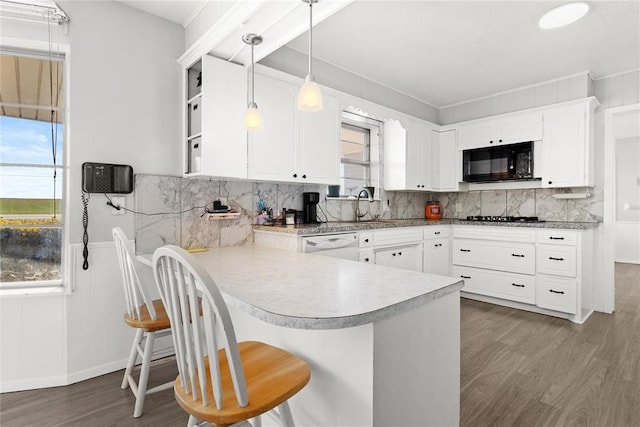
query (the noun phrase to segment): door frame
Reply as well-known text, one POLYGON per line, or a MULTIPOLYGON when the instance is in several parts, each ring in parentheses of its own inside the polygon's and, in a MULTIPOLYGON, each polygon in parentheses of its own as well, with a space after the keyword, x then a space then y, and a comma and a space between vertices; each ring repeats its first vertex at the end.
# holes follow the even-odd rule
POLYGON ((616 207, 615 144, 616 139, 615 130, 615 118, 634 111, 640 114, 640 103, 630 105, 605 109, 604 138, 604 195, 603 199, 604 209, 603 225, 604 235, 604 276, 605 280, 604 293, 604 312, 611 313, 614 311, 615 283, 615 274, 614 270, 615 258, 615 229, 616 207))

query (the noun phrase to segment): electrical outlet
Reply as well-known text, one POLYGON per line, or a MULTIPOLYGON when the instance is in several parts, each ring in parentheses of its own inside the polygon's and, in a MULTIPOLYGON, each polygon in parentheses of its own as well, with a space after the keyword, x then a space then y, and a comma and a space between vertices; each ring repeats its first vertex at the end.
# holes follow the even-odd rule
POLYGON ((112 202, 114 206, 118 206, 122 209, 117 209, 112 207, 112 215, 124 215, 126 211, 122 208, 125 208, 125 197, 117 196, 113 197, 111 197, 112 202))

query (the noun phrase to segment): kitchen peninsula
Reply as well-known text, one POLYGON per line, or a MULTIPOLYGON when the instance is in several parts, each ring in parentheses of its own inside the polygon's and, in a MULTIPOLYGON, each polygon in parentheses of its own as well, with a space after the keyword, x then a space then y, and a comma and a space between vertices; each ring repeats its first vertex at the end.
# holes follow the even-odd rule
POLYGON ((421 425, 453 426, 459 423, 460 335, 459 292, 463 285, 461 280, 279 249, 247 245, 214 249, 193 255, 209 272, 225 296, 239 340, 260 340, 285 348, 307 361, 312 370, 310 383, 290 401, 297 425, 329 426, 342 425, 356 426, 421 425))

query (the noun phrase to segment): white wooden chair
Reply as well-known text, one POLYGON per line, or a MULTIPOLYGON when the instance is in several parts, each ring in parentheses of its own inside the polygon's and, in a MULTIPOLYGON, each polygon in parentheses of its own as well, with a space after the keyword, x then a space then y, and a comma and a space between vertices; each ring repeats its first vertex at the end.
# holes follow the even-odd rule
POLYGON ((136 333, 126 367, 121 388, 126 389, 128 385, 136 398, 134 410, 134 418, 141 417, 146 395, 171 388, 173 381, 169 382, 147 389, 151 361, 156 337, 170 333, 170 321, 161 300, 151 300, 148 296, 138 274, 137 268, 139 264, 136 260, 133 248, 123 231, 120 227, 114 227, 112 231, 121 271, 127 310, 124 316, 125 323, 129 326, 136 329, 136 333), (141 359, 141 365, 137 384, 133 375, 134 368, 138 355, 141 359))
POLYGON ((211 277, 197 262, 193 256, 177 246, 165 246, 156 250, 153 257, 153 268, 156 281, 171 321, 179 375, 175 381, 174 390, 177 403, 190 415, 188 426, 209 422, 217 425, 248 424, 248 420, 254 418, 254 425, 260 425, 260 415, 269 412, 285 426, 293 426, 293 419, 287 401, 307 384, 310 378, 310 367, 302 360, 283 350, 260 342, 250 341, 237 343, 233 325, 227 307, 219 290, 211 277), (201 317, 197 311, 201 300, 201 317))

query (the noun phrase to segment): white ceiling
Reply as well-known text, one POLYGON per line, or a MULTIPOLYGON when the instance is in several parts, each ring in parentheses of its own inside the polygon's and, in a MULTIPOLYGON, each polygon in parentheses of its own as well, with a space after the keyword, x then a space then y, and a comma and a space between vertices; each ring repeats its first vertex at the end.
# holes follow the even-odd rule
MULTIPOLYGON (((553 30, 540 30, 537 25, 540 15, 565 1, 394 1, 356 0, 314 27, 313 53, 315 57, 437 107, 441 107, 587 71, 595 79, 640 68, 640 0, 622 1, 588 1, 592 8, 585 18, 567 27, 553 30)), ((202 1, 149 1, 136 0, 122 2, 181 24, 202 5, 202 1)), ((288 43, 289 47, 307 53, 308 35, 304 33, 288 43)))

